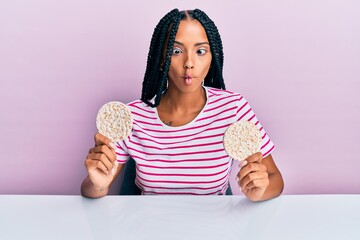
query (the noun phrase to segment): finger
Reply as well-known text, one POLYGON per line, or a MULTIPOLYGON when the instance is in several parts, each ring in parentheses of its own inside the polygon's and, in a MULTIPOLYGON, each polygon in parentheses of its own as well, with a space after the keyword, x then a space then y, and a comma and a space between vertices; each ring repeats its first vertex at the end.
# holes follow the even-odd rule
POLYGON ((116 174, 116 173, 118 169, 119 164, 118 163, 116 160, 114 163, 113 169, 112 167, 111 173, 112 175, 116 174))
POLYGON ((113 162, 110 161, 105 154, 101 153, 90 153, 87 158, 89 159, 96 160, 103 163, 109 172, 113 167, 113 162))
POLYGON ((261 162, 262 158, 262 153, 260 152, 256 152, 258 153, 255 153, 247 158, 246 157, 246 161, 249 163, 256 162, 261 162))
POLYGON ((254 188, 259 188, 264 190, 268 187, 269 183, 269 180, 267 179, 256 179, 252 181, 245 185, 246 186, 241 187, 241 189, 248 190, 250 190, 254 188))
POLYGON ((103 135, 99 133, 98 133, 97 134, 96 133, 94 138, 95 144, 95 146, 102 145, 107 145, 108 147, 113 149, 116 150, 116 146, 115 145, 110 139, 103 135))
POLYGON ((89 159, 87 162, 87 168, 89 173, 93 171, 93 170, 97 170, 98 169, 102 171, 103 173, 108 175, 109 174, 109 170, 107 168, 101 161, 89 159))
POLYGON ((248 184, 252 183, 253 185, 251 186, 258 186, 253 184, 259 181, 260 179, 260 184, 262 180, 263 181, 267 182, 268 180, 268 173, 266 172, 253 172, 255 173, 251 173, 246 176, 241 180, 238 182, 241 188, 243 189, 247 188, 248 184))
POLYGON ((101 153, 105 154, 108 159, 113 163, 114 163, 116 159, 116 155, 115 151, 111 148, 110 148, 106 145, 98 145, 100 146, 96 146, 92 148, 91 148, 89 152, 92 153, 101 153))
POLYGON ((260 163, 248 163, 247 165, 240 169, 239 173, 237 175, 240 181, 247 175, 252 172, 257 172, 261 171, 262 172, 266 172, 266 170, 267 170, 265 165, 260 163))

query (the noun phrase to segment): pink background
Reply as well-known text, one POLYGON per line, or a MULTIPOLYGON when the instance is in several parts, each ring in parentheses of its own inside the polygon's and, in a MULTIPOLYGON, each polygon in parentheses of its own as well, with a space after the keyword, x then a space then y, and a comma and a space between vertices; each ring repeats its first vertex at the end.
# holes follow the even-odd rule
MULTIPOLYGON (((360 193, 359 155, 360 113, 360 2, 356 0, 262 1, 172 1, 99 1, 79 0, 75 1, 31 0, 0 1, 0 194, 79 194, 80 184, 86 174, 84 162, 88 150, 93 144, 96 114, 101 105, 110 100, 126 102, 139 98, 149 44, 154 27, 162 16, 175 7, 182 9, 201 8, 216 22, 223 39, 225 58, 224 73, 227 89, 242 93, 251 104, 261 122, 277 147, 273 155, 284 176, 286 194, 319 193, 360 193)), ((117 183, 111 193, 116 193, 119 188, 117 183)))

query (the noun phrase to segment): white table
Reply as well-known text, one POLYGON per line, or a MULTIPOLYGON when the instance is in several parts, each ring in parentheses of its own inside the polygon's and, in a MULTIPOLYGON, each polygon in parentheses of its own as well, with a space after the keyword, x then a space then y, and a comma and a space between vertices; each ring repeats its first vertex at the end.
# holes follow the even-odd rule
POLYGON ((347 239, 360 240, 360 195, 290 195, 264 202, 254 203, 241 196, 109 196, 99 199, 87 199, 80 196, 0 195, 0 240, 15 239, 127 239, 164 239, 168 240, 179 239, 220 239, 224 240, 231 239, 260 239, 284 239, 288 240, 299 239, 347 239))

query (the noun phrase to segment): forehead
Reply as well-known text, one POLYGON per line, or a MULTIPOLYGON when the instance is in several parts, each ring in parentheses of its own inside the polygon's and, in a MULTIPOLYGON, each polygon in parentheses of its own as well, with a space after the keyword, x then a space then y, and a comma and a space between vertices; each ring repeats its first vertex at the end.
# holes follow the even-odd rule
POLYGON ((184 20, 180 21, 180 22, 177 33, 175 39, 177 41, 185 43, 188 42, 208 42, 208 40, 205 29, 204 28, 199 21, 192 19, 194 20, 184 20))

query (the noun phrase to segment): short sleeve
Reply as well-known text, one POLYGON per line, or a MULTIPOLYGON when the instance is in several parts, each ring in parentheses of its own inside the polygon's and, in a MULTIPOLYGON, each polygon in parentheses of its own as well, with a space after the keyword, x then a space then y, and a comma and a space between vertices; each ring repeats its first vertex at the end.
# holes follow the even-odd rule
POLYGON ((238 102, 237 103, 238 105, 235 120, 236 121, 246 120, 254 123, 260 131, 261 132, 262 140, 261 148, 260 150, 264 158, 270 154, 272 153, 275 148, 275 146, 262 126, 251 107, 245 98, 241 96, 238 102))
POLYGON ((124 141, 118 141, 116 144, 116 151, 115 149, 116 154, 116 158, 118 162, 118 163, 123 164, 128 160, 130 156, 127 149, 126 144, 125 146, 124 141))

